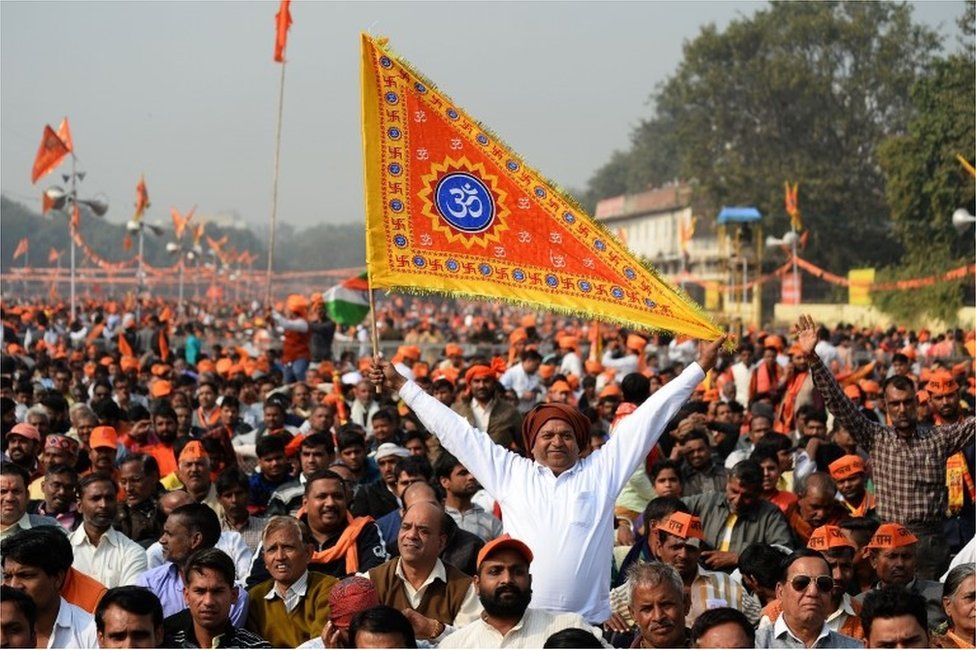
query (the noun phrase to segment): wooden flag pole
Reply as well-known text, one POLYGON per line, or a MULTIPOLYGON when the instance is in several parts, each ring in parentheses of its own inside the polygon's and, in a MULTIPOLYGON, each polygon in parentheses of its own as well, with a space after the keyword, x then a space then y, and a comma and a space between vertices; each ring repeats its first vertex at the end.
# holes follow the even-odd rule
MULTIPOLYGON (((378 357, 380 352, 378 335, 376 322, 377 318, 375 307, 375 301, 372 288, 371 279, 371 274, 367 264, 367 290, 369 306, 370 329, 372 354, 374 360, 378 357)), ((377 396, 382 395, 383 389, 382 385, 377 385, 375 389, 377 396)))
POLYGON ((265 303, 269 309, 272 305, 272 278, 276 236, 276 221, 280 154, 285 74, 286 61, 282 60, 281 64, 275 145, 272 200, 272 205, 270 221, 270 229, 265 303))

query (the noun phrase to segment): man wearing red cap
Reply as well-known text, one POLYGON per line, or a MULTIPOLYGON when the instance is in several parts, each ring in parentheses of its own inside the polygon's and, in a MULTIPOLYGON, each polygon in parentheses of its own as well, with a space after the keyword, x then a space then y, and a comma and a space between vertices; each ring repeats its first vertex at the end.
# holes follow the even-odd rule
POLYGON ((601 623, 610 617, 609 595, 614 501, 629 478, 646 456, 668 422, 715 363, 724 336, 702 347, 699 360, 656 392, 621 423, 606 445, 581 460, 579 455, 589 441, 591 422, 576 408, 562 404, 541 404, 528 413, 522 424, 524 446, 532 454, 532 461, 500 446, 412 382, 408 382, 388 364, 377 358, 370 377, 377 385, 386 382, 405 401, 431 433, 437 436, 443 447, 455 455, 501 505, 506 530, 538 550, 534 573, 537 584, 532 604, 542 609, 580 613, 588 621, 601 623), (566 558, 577 558, 579 563, 567 570, 566 558))
MULTIPOLYGON (((919 549, 918 539, 907 527, 894 523, 885 523, 879 527, 866 548, 870 554, 870 561, 879 579, 873 590, 877 591, 886 587, 897 587, 922 596, 926 601, 930 628, 937 628, 946 618, 942 605, 942 585, 938 582, 921 579, 917 573, 917 560, 919 549)), ((857 595, 856 600, 862 604, 869 591, 857 595)))
POLYGON ((438 644, 438 648, 540 648, 551 635, 563 629, 576 628, 589 629, 597 638, 601 638, 600 630, 589 626, 578 614, 558 613, 528 607, 532 597, 533 578, 529 570, 534 555, 525 543, 504 534, 484 546, 477 556, 478 568, 474 583, 484 611, 482 616, 447 636, 438 644))
POLYGON ((816 388, 821 394, 827 407, 839 422, 871 457, 878 499, 878 514, 883 520, 900 522, 919 538, 919 576, 931 579, 941 574, 947 565, 949 549, 943 532, 948 504, 946 493, 946 461, 976 439, 976 418, 969 417, 959 422, 927 429, 918 427, 916 388, 912 381, 899 374, 885 380, 884 399, 887 415, 892 424, 885 426, 867 419, 845 395, 830 370, 825 367, 814 352, 817 338, 815 322, 808 316, 801 316, 794 328, 800 346, 808 357, 816 388))
POLYGON ((454 410, 480 431, 486 432, 492 441, 508 449, 520 450, 522 443, 519 433, 521 429, 522 417, 517 408, 507 400, 498 398, 497 379, 504 370, 504 363, 497 359, 489 365, 480 364, 472 366, 465 374, 465 382, 471 390, 471 399, 455 402, 454 410))
POLYGON ((34 426, 25 422, 14 424, 6 436, 6 454, 10 461, 24 468, 35 479, 38 475, 38 457, 41 451, 41 436, 39 430, 34 426))

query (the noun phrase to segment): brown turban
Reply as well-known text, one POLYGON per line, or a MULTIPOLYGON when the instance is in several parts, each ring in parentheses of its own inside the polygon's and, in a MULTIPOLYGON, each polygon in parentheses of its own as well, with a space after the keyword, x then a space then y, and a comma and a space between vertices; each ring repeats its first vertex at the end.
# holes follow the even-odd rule
POLYGON ((582 450, 588 442, 592 423, 576 407, 558 403, 547 403, 538 405, 529 411, 525 416, 522 423, 522 434, 526 451, 531 452, 539 431, 546 422, 552 419, 559 419, 568 423, 573 430, 579 449, 582 450))

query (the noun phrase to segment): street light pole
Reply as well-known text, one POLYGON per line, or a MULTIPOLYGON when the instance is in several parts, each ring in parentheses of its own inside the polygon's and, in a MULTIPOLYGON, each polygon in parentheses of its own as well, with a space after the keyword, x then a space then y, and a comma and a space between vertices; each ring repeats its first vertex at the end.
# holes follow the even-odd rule
POLYGON ((79 210, 77 199, 77 189, 76 182, 77 178, 76 169, 76 158, 72 152, 72 164, 71 177, 72 213, 68 214, 69 228, 70 262, 70 321, 73 322, 76 318, 76 286, 75 282, 76 268, 74 232, 75 226, 73 218, 74 211, 79 210))

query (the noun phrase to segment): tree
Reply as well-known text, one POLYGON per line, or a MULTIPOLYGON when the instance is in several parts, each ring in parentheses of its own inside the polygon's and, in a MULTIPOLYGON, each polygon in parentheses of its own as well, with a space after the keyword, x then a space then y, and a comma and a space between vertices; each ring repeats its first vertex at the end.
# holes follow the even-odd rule
MULTIPOLYGON (((658 146, 672 146, 679 176, 697 181, 701 201, 716 212, 722 205, 750 204, 763 211, 765 231, 779 235, 789 228, 783 204, 783 181, 800 181, 800 207, 812 238, 806 256, 838 273, 857 265, 883 263, 897 258, 901 251, 886 217, 884 182, 878 163, 877 147, 887 136, 904 132, 913 110, 908 91, 929 64, 939 42, 934 32, 912 22, 910 6, 892 3, 776 2, 749 17, 732 21, 723 32, 710 24, 685 46, 683 59, 674 74, 657 89, 653 123, 668 125, 670 136, 658 139, 658 146)), ((651 148, 653 129, 637 139, 651 148)))

